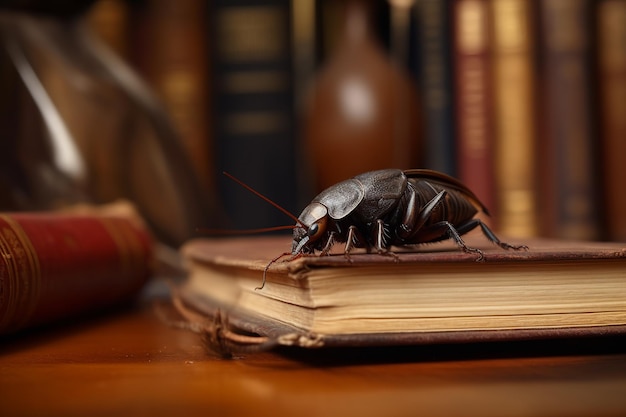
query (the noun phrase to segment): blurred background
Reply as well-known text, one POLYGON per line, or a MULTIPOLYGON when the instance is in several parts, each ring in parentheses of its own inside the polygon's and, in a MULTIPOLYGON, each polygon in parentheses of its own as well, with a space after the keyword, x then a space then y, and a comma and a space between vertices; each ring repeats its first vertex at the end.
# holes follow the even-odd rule
POLYGON ((491 224, 502 234, 516 237, 543 236, 577 239, 626 240, 626 194, 621 183, 626 179, 626 0, 182 0, 0 1, 0 210, 48 210, 83 202, 99 204, 120 199, 132 200, 160 239, 174 247, 199 234, 197 229, 242 229, 289 224, 293 221, 221 174, 227 171, 297 215, 320 190, 363 171, 388 167, 436 169, 458 177, 477 193, 493 214, 491 224))

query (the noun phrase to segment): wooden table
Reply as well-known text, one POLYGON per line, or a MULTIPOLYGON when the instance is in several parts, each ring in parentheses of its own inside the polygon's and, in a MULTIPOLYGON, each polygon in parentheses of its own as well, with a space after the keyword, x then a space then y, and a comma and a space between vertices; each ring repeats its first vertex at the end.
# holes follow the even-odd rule
POLYGON ((489 416, 563 415, 626 416, 626 349, 623 337, 603 340, 405 348, 266 353, 243 355, 228 361, 207 352, 196 334, 165 325, 150 307, 139 307, 70 325, 61 326, 0 340, 0 416, 110 416, 194 416, 266 415, 277 416, 383 416, 418 415, 489 416))

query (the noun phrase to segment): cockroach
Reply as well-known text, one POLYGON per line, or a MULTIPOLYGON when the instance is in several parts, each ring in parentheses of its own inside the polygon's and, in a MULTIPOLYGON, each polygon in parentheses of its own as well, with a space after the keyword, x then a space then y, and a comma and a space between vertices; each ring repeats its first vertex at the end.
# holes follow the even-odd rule
POLYGON ((353 248, 365 248, 369 253, 373 250, 383 255, 398 256, 389 249, 393 246, 403 246, 430 243, 451 239, 465 252, 477 254, 476 261, 484 261, 484 254, 480 249, 467 246, 461 236, 479 226, 488 240, 504 249, 527 250, 525 245, 511 245, 501 241, 489 227, 476 216, 480 212, 489 215, 488 210, 469 188, 456 179, 443 173, 426 169, 385 169, 364 173, 331 186, 316 196, 297 218, 286 210, 230 175, 226 175, 279 209, 296 221, 294 226, 291 252, 285 252, 270 261, 264 271, 262 285, 258 289, 263 288, 267 271, 271 265, 283 257, 291 254, 291 259, 317 252, 326 256, 336 243, 344 243, 344 255, 348 256, 353 248))

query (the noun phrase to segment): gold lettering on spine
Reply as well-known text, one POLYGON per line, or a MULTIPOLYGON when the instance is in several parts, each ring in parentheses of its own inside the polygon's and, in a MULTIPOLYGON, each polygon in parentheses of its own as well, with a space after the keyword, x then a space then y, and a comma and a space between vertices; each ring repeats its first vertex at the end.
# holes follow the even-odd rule
POLYGON ((0 216, 0 255, 2 259, 0 263, 0 330, 4 330, 8 323, 13 323, 14 327, 19 327, 30 319, 40 299, 42 281, 39 259, 31 242, 20 225, 8 216, 0 216))

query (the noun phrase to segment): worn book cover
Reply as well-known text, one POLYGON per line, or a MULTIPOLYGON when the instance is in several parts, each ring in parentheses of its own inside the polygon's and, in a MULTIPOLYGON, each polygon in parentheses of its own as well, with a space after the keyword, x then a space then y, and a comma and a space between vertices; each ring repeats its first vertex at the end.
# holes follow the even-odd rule
POLYGON ((397 257, 356 252, 348 257, 339 252, 328 256, 303 256, 293 260, 288 255, 270 265, 266 272, 266 284, 260 288, 265 270, 271 259, 290 248, 290 237, 273 237, 229 239, 197 239, 189 242, 181 249, 189 272, 187 278, 176 287, 175 297, 178 307, 208 332, 227 330, 226 339, 231 342, 294 345, 309 347, 345 345, 380 345, 438 343, 582 336, 622 333, 626 328, 626 246, 614 244, 533 239, 527 242, 529 251, 509 251, 493 246, 478 234, 471 233, 467 243, 484 251, 484 261, 477 262, 476 254, 464 253, 450 242, 395 249, 397 257))
POLYGON ((0 213, 0 335, 59 320, 72 318, 129 301, 137 294, 150 276, 152 261, 152 240, 147 230, 137 223, 122 215, 106 215, 41 212, 37 213, 0 213))

